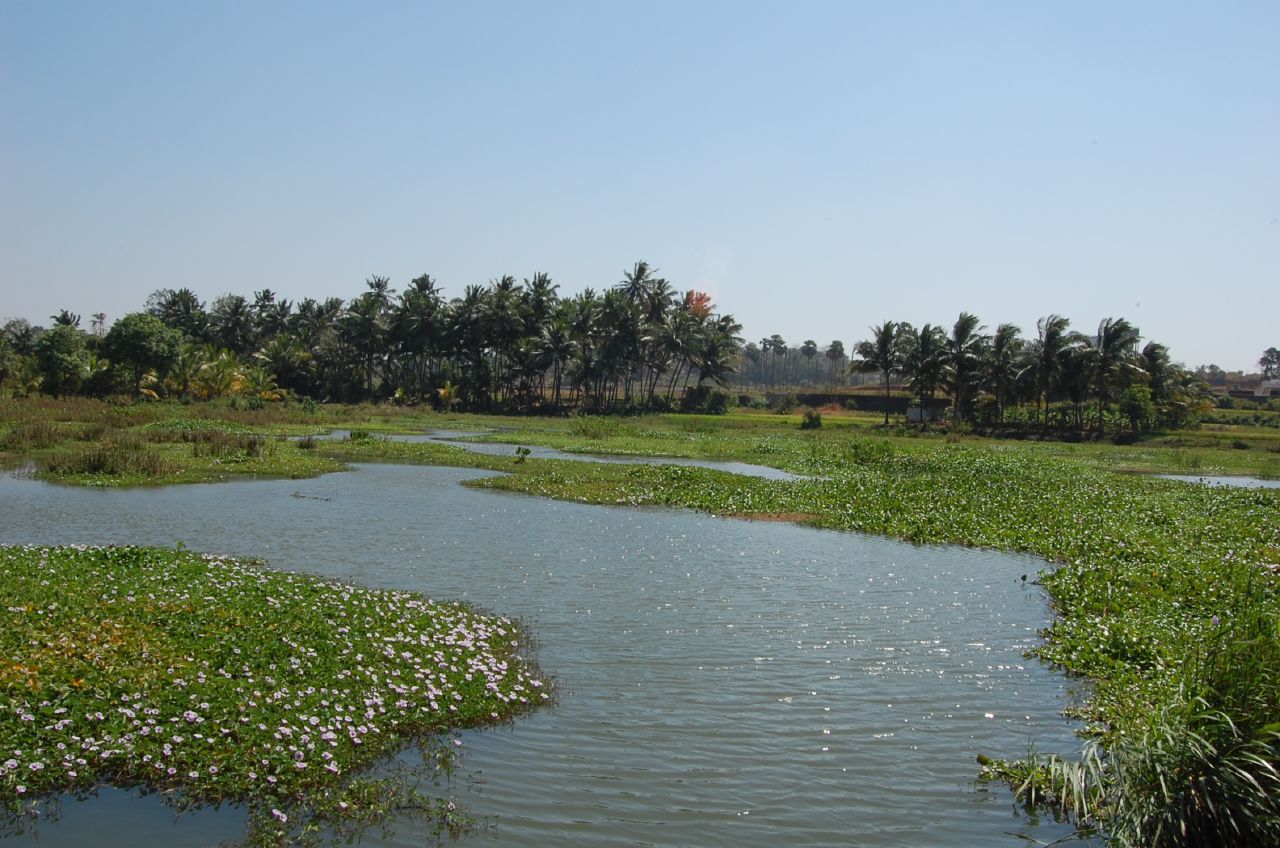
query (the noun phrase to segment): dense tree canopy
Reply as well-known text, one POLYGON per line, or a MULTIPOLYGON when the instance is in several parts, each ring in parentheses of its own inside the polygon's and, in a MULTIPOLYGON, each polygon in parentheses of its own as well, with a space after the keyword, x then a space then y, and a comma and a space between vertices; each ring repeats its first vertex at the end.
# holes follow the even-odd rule
MULTIPOLYGON (((507 274, 448 298, 430 274, 419 275, 399 292, 388 277, 371 275, 354 297, 289 301, 267 287, 246 295, 223 293, 207 305, 191 288, 156 290, 140 312, 126 315, 106 330, 105 315, 94 313, 91 332, 80 330, 80 314, 64 309, 52 316, 49 330, 16 318, 0 328, 0 380, 14 394, 40 390, 53 394, 122 392, 183 398, 237 395, 263 401, 291 396, 340 401, 375 400, 441 403, 462 409, 514 411, 696 409, 726 406, 710 389, 730 384, 783 392, 806 386, 830 389, 878 380, 887 425, 895 394, 934 412, 945 402, 951 420, 979 425, 1097 430, 1183 424, 1206 406, 1208 386, 1243 376, 1206 365, 1193 372, 1174 362, 1167 347, 1149 339, 1140 349, 1139 330, 1123 318, 1106 318, 1091 335, 1073 331, 1068 320, 1053 313, 1037 321, 1033 336, 1006 322, 989 332, 979 317, 964 311, 950 324, 883 322, 848 350, 839 339, 823 347, 810 338, 792 348, 779 333, 742 345, 741 327, 731 315, 718 313, 705 292, 678 290, 645 261, 638 261, 610 287, 562 297, 548 273, 538 272, 520 281, 507 274)), ((1280 376, 1280 352, 1270 347, 1258 362, 1266 377, 1280 376)))
MULTIPOLYGON (((38 357, 44 390, 61 393, 81 390, 90 354, 102 354, 120 384, 132 391, 191 398, 241 394, 263 399, 292 395, 346 401, 393 398, 403 402, 438 401, 445 386, 451 402, 468 409, 535 410, 574 405, 588 410, 668 408, 681 404, 687 389, 723 385, 735 371, 740 358, 740 325, 729 315, 717 314, 708 295, 698 291, 679 292, 645 261, 639 261, 612 287, 561 298, 549 274, 538 272, 520 282, 510 275, 469 287, 449 301, 429 275, 418 276, 399 294, 388 277, 371 276, 353 299, 288 301, 267 288, 245 295, 222 294, 208 306, 188 288, 158 290, 149 298, 144 311, 122 317, 101 340, 78 330, 78 315, 62 310, 38 357)), ((37 333, 13 321, 6 350, 14 356, 35 355, 37 333)), ((2 362, 6 375, 17 368, 12 356, 2 362)))

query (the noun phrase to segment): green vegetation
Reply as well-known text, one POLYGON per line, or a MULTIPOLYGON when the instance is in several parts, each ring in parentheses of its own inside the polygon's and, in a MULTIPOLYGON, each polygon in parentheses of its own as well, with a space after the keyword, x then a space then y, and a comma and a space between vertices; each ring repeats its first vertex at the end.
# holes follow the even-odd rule
MULTIPOLYGON (((987 765, 986 774, 1011 780, 1027 804, 1054 803, 1084 827, 1101 826, 1117 845, 1158 844, 1168 830, 1231 828, 1269 838, 1280 825, 1275 803, 1276 723, 1280 718, 1280 586, 1280 490, 1194 486, 1121 471, 1280 476, 1275 429, 1226 423, 1123 446, 1097 441, 997 440, 879 427, 880 415, 826 411, 820 428, 802 430, 803 416, 741 410, 721 416, 683 415, 522 419, 443 414, 386 407, 277 404, 258 409, 154 404, 118 407, 78 400, 5 405, 0 440, 11 463, 26 457, 51 478, 63 473, 47 461, 71 448, 137 440, 138 448, 195 464, 195 453, 228 444, 236 457, 259 443, 261 470, 310 459, 336 469, 357 460, 436 464, 506 471, 469 484, 591 503, 685 507, 728 516, 789 520, 928 543, 951 543, 1035 554, 1056 564, 1040 576, 1057 612, 1036 655, 1092 682, 1088 700, 1072 707, 1092 734, 1085 759, 1041 758, 987 765), (518 448, 536 445, 587 454, 688 457, 757 463, 806 475, 806 480, 780 482, 691 467, 536 460, 518 448), (465 430, 501 428, 484 439, 511 445, 510 455, 483 455, 445 444, 390 441, 382 434, 450 427, 465 430), (280 440, 338 426, 352 431, 350 439, 280 440), (1205 803, 1229 818, 1199 815, 1205 803)), ((69 474, 58 478, 74 482, 128 482, 69 474)), ((169 468, 151 482, 178 480, 169 468)))
POLYGON ((52 793, 84 794, 102 783, 159 792, 179 807, 230 802, 249 804, 253 844, 311 841, 323 830, 345 837, 408 810, 436 820, 444 829, 463 825, 451 801, 433 798, 416 788, 418 780, 448 766, 448 742, 418 769, 402 773, 385 767, 389 757, 409 745, 427 745, 451 729, 497 723, 537 706, 550 696, 528 659, 519 655, 519 630, 511 621, 404 592, 378 591, 180 549, 0 547, 0 601, 8 613, 0 638, 0 733, 7 749, 0 760, 0 798, 10 831, 23 830, 52 793))
POLYGON ((429 403, 445 409, 559 412, 570 406, 588 410, 724 408, 727 396, 710 393, 711 385, 723 385, 737 365, 740 326, 731 315, 715 315, 709 295, 693 290, 678 292, 642 260, 600 295, 591 289, 563 299, 548 274, 539 272, 521 285, 510 275, 466 288, 461 297, 447 301, 430 275, 417 276, 398 296, 386 277, 371 276, 357 297, 289 302, 266 288, 248 298, 228 293, 207 306, 189 289, 155 291, 142 311, 122 316, 106 333, 96 319, 91 333, 79 330, 80 316, 63 309, 49 330, 16 318, 0 329, 0 390, 19 396, 35 393, 103 397, 128 391, 133 397, 205 399, 235 397, 254 407, 292 397, 429 403))

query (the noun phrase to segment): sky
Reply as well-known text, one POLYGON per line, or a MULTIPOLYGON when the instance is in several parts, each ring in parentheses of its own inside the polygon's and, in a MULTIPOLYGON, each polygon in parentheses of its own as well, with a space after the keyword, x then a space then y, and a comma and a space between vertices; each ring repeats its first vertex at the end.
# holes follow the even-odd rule
POLYGON ((1037 318, 1057 312, 1088 333, 1105 317, 1125 317, 1183 362, 1253 370, 1262 350, 1280 343, 1280 3, 1216 2, 678 2, 295 3, 0 0, 0 320, 19 316, 44 325, 60 309, 115 318, 139 310, 156 289, 190 287, 205 300, 269 288, 287 299, 357 296, 369 275, 387 275, 396 289, 429 272, 452 298, 467 285, 548 271, 564 295, 613 285, 640 258, 679 288, 704 290, 743 324, 745 338, 858 342, 883 320, 950 325, 962 310, 1034 334, 1037 318))

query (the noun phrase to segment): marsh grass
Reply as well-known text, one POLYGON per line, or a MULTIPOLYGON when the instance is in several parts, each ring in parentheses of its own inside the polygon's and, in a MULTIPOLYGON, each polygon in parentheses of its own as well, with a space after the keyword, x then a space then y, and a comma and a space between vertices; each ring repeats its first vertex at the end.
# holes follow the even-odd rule
POLYGON ((453 806, 418 789, 450 764, 428 747, 423 765, 405 772, 388 766, 388 756, 457 728, 499 723, 547 701, 550 692, 521 650, 522 636, 516 623, 457 604, 437 603, 413 593, 371 590, 311 576, 274 571, 237 559, 160 549, 0 547, 0 603, 9 613, 0 632, 0 735, 7 748, 0 760, 0 808, 8 815, 0 835, 26 829, 51 795, 85 793, 102 784, 158 792, 178 808, 230 802, 251 805, 251 841, 268 844, 310 840, 326 829, 344 836, 407 811, 456 825, 453 806))
POLYGON ((6 432, 0 443, 0 449, 18 451, 46 448, 58 444, 63 438, 61 428, 53 422, 45 420, 31 420, 18 423, 6 432))
POLYGON ((1017 798, 1030 810, 1047 809, 1066 815, 1084 827, 1099 826, 1111 844, 1125 848, 1173 848, 1177 846, 1280 845, 1280 655, 1275 583, 1266 571, 1236 562, 1223 569, 1220 579, 1229 584, 1222 608, 1208 619, 1201 638, 1190 642, 1188 659, 1174 671, 1168 690, 1146 710, 1136 712, 1086 744, 1078 761, 1033 753, 1020 763, 997 762, 980 758, 985 778, 1009 782, 1017 798))
POLYGON ((145 442, 124 437, 117 441, 80 448, 57 451, 43 458, 41 472, 54 477, 99 476, 126 476, 147 479, 158 479, 172 473, 174 466, 159 453, 146 447, 145 442))

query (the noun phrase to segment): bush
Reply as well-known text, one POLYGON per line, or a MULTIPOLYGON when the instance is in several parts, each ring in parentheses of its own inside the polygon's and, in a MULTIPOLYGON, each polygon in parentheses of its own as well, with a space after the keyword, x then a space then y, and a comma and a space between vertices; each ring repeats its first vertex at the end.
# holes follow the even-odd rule
POLYGON ((892 444, 886 440, 855 437, 845 445, 844 456, 846 462, 859 465, 872 465, 886 462, 895 454, 892 444))
POLYGON ((804 430, 820 429, 823 425, 821 411, 813 408, 806 408, 803 412, 803 419, 799 425, 799 429, 804 430))
POLYGON ((714 389, 709 386, 699 386, 684 394, 681 403, 681 411, 686 413, 723 414, 737 405, 737 396, 722 389, 714 389))
POLYGON ((794 394, 783 394, 772 399, 769 404, 770 411, 780 414, 789 414, 798 408, 798 400, 794 394))

